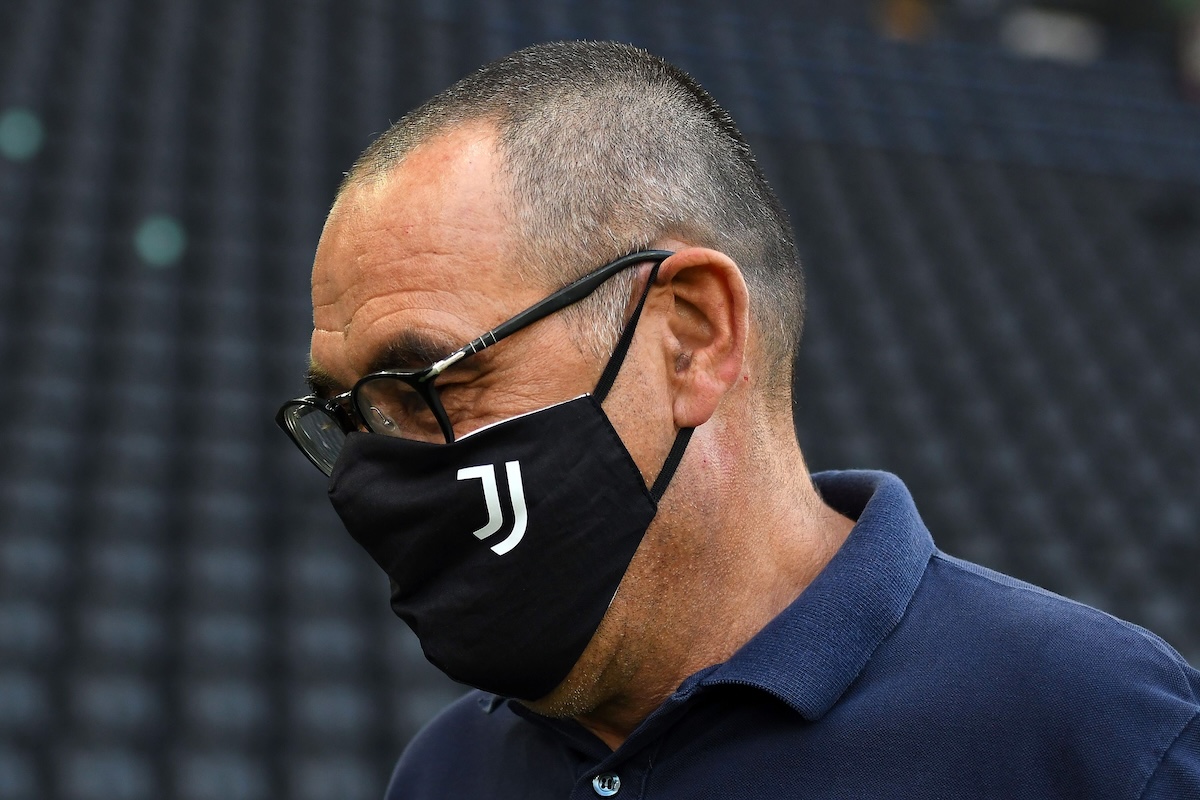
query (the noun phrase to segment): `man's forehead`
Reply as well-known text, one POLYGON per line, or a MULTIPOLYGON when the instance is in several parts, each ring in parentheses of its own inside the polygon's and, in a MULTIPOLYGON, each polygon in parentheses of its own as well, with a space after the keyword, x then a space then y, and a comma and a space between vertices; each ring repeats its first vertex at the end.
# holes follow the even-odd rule
POLYGON ((490 130, 473 127, 451 131, 415 148, 402 162, 384 176, 348 184, 331 209, 318 249, 313 272, 313 299, 317 306, 332 302, 356 284, 390 280, 388 274, 403 270, 410 259, 430 256, 449 267, 457 255, 463 260, 478 261, 480 256, 491 256, 478 268, 485 269, 507 250, 506 196, 499 185, 496 154, 490 130))
POLYGON ((472 337, 504 317, 524 295, 509 275, 510 236, 504 196, 496 178, 495 153, 490 140, 476 131, 444 136, 417 149, 383 180, 349 185, 332 209, 319 245, 313 271, 314 332, 312 362, 343 378, 363 371, 393 340, 410 332, 472 337))
POLYGON ((483 123, 471 123, 432 136, 415 146, 385 172, 349 180, 335 204, 335 210, 344 203, 356 213, 388 212, 398 206, 418 215, 423 211, 432 214, 449 203, 477 203, 487 201, 498 189, 496 178, 501 174, 497 137, 493 127, 483 123))

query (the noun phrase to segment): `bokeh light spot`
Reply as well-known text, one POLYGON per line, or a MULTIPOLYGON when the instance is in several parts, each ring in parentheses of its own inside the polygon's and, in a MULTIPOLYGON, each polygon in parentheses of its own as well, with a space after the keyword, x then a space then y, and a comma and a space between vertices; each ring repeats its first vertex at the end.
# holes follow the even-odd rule
POLYGON ((11 108, 0 113, 0 155, 14 161, 25 161, 36 155, 41 148, 45 136, 41 120, 32 112, 23 108, 11 108))
POLYGON ((134 242, 138 255, 146 264, 156 267, 164 267, 172 265, 181 258, 186 248, 186 233, 181 223, 169 215, 153 215, 142 221, 135 234, 134 242))

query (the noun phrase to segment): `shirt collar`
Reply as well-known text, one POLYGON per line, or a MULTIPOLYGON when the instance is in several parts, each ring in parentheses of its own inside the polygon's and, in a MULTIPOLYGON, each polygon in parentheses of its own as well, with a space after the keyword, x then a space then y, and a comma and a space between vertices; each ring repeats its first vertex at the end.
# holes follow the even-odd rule
POLYGON ((846 541, 821 573, 788 608, 765 627, 725 663, 695 675, 680 688, 681 692, 724 684, 755 686, 777 697, 807 719, 817 720, 835 704, 903 616, 934 550, 933 540, 920 518, 910 493, 898 477, 884 472, 846 471, 817 473, 812 479, 823 499, 837 511, 858 521, 846 541))

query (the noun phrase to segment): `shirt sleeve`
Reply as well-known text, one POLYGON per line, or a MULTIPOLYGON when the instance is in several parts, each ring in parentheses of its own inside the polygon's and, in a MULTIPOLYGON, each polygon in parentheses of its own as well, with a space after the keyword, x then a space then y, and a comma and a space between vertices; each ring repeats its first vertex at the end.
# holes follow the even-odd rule
POLYGON ((1183 730, 1167 751, 1142 795, 1142 800, 1178 800, 1182 798, 1200 798, 1200 713, 1198 713, 1183 730))

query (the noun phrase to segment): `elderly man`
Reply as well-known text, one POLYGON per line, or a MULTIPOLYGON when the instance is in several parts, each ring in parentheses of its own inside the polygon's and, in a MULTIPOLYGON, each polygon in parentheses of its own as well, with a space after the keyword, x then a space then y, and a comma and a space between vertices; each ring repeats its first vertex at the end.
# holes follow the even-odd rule
POLYGON ((476 690, 449 708, 407 748, 392 779, 391 798, 663 798, 1200 797, 1200 676, 1164 643, 1139 627, 938 552, 899 479, 874 471, 808 474, 791 419, 791 367, 802 324, 803 290, 790 224, 731 119, 689 76, 642 50, 605 42, 533 46, 485 67, 406 116, 370 146, 348 174, 329 215, 314 262, 310 396, 285 403, 278 421, 330 480, 330 497, 348 529, 391 577, 393 609, 413 628, 432 663, 476 690))

